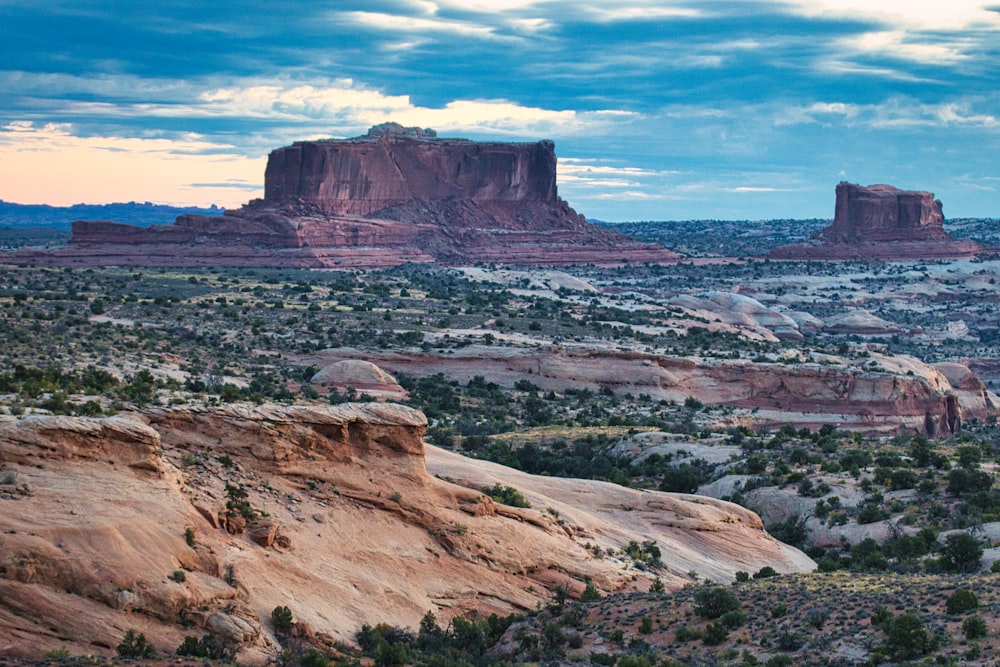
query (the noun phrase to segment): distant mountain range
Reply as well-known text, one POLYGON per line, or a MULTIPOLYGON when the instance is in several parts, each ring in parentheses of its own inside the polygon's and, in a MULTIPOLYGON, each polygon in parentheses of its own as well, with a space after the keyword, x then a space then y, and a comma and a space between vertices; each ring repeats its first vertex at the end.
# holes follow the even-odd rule
POLYGON ((30 227, 69 231, 74 220, 107 220, 145 227, 158 224, 171 224, 179 214, 192 213, 207 215, 221 215, 224 209, 214 205, 208 208, 194 207, 177 207, 146 202, 142 203, 135 202, 104 204, 78 204, 66 207, 60 207, 38 204, 18 204, 0 200, 0 228, 23 228, 30 227))

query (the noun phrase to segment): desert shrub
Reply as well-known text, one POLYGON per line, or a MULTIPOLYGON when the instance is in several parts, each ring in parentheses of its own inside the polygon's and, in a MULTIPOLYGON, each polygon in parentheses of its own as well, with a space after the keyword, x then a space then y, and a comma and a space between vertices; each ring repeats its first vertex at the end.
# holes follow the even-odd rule
POLYGON ((719 621, 725 628, 734 629, 741 627, 746 623, 747 618, 745 613, 741 610, 730 610, 719 617, 719 621))
POLYGON ((738 582, 746 582, 750 580, 750 576, 748 572, 744 571, 737 571, 735 574, 735 580, 738 582))
POLYGON ((628 654, 618 657, 618 667, 651 667, 652 664, 647 656, 639 656, 628 654))
POLYGON ((586 602, 600 600, 602 597, 599 591, 592 583, 588 583, 581 595, 580 599, 582 602, 586 602))
POLYGON ((802 545, 806 538, 805 520, 796 515, 783 522, 779 522, 768 526, 767 530, 777 539, 789 545, 798 546, 802 545))
POLYGON ((698 591, 695 597, 696 604, 695 613, 704 618, 715 619, 730 611, 740 610, 741 604, 739 600, 732 592, 725 588, 713 585, 705 587, 698 591))
POLYGON ((490 487, 482 487, 481 491, 496 501, 509 506, 524 508, 530 508, 531 505, 519 490, 497 483, 490 487))
POLYGON ((979 470, 972 470, 965 468, 954 468, 948 474, 948 480, 946 489, 949 494, 958 496, 981 491, 988 491, 991 487, 993 482, 992 477, 989 473, 979 470))
POLYGON ((788 612, 788 605, 782 602, 780 602, 771 607, 771 616, 776 619, 785 616, 788 612))
POLYGON ((236 484, 237 485, 226 483, 227 502, 226 507, 231 516, 237 514, 241 515, 249 521, 253 521, 257 517, 257 513, 253 510, 248 500, 248 494, 246 490, 242 485, 236 484))
POLYGON ((976 609, 979 605, 977 596, 971 591, 964 589, 958 589, 946 599, 946 610, 949 615, 956 615, 976 609))
POLYGON ((641 634, 650 634, 653 630, 652 619, 648 616, 642 618, 639 626, 638 631, 641 634))
POLYGON ((829 618, 830 614, 828 610, 822 609, 824 610, 811 610, 807 615, 805 619, 806 623, 818 630, 821 629, 829 618))
POLYGON ((181 644, 176 650, 177 656, 185 656, 205 658, 216 660, 231 658, 233 654, 233 649, 218 637, 212 634, 204 634, 201 639, 191 636, 186 636, 181 644))
POLYGON ((782 629, 778 634, 775 641, 775 645, 782 651, 796 651, 804 645, 805 641, 801 634, 787 629, 782 629))
POLYGON ((764 566, 756 572, 753 576, 754 579, 760 579, 769 578, 773 577, 778 576, 778 572, 774 568, 770 566, 764 566))
POLYGON ((951 572, 971 572, 977 570, 981 564, 983 550, 977 539, 965 531, 951 534, 946 537, 940 560, 941 567, 945 570, 951 572))
POLYGON ((935 644, 932 636, 922 621, 912 613, 904 613, 894 618, 883 626, 886 633, 886 648, 893 659, 909 660, 927 654, 933 650, 935 644))
POLYGON ((126 633, 121 643, 116 647, 116 651, 121 658, 154 658, 157 654, 156 648, 146 639, 145 635, 141 633, 137 634, 133 629, 129 629, 126 633))
POLYGON ((177 583, 183 583, 186 579, 186 573, 182 570, 177 570, 167 577, 177 583))
POLYGON ((705 645, 712 646, 716 646, 725 642, 728 637, 728 629, 720 622, 714 622, 707 625, 702 638, 705 645))
POLYGON ((970 640, 985 637, 988 633, 988 628, 986 623, 983 618, 978 615, 973 615, 964 619, 962 625, 962 629, 965 635, 966 639, 970 640))
POLYGON ((590 663, 594 665, 601 665, 607 667, 612 667, 617 663, 618 656, 612 654, 591 652, 590 657, 590 663))
POLYGON ((771 657, 764 663, 766 667, 789 667, 795 663, 790 656, 782 654, 778 654, 771 657))
POLYGON ((271 617, 272 623, 276 633, 282 634, 287 634, 291 631, 294 621, 293 613, 288 606, 277 606, 272 610, 271 617))

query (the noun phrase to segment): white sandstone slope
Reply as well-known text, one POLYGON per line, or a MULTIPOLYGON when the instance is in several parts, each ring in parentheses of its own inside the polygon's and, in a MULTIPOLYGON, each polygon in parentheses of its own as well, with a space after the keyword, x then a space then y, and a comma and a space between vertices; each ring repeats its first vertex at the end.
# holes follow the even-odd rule
POLYGON ((656 575, 675 588, 688 581, 688 572, 719 581, 768 565, 785 572, 810 570, 813 561, 767 535, 755 513, 709 498, 632 490, 600 482, 536 477, 428 447, 425 465, 423 414, 400 406, 369 403, 319 407, 247 406, 161 409, 102 419, 43 417, 0 420, 0 656, 36 657, 51 649, 67 648, 72 653, 111 653, 128 628, 145 633, 162 652, 171 653, 185 636, 213 632, 239 648, 241 660, 264 661, 278 650, 269 621, 273 607, 287 604, 317 642, 350 639, 360 624, 383 622, 414 627, 429 609, 445 620, 457 614, 525 611, 548 601, 557 586, 577 595, 588 580, 604 591, 645 589, 656 575), (649 572, 620 552, 632 541, 654 541, 662 552, 663 570, 649 572), (527 510, 499 505, 477 489, 498 482, 519 488, 533 503, 527 510), (242 495, 257 517, 248 522, 226 504, 242 495))

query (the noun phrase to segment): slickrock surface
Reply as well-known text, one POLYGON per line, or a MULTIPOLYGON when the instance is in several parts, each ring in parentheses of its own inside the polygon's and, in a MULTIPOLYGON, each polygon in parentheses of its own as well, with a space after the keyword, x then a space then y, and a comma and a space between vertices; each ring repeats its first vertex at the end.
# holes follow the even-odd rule
POLYGON ((278 652, 269 615, 276 605, 288 605, 319 641, 349 640, 361 624, 382 622, 414 627, 429 609, 445 622, 456 614, 523 611, 548 602, 558 586, 577 596, 588 579, 604 591, 645 589, 656 574, 672 589, 689 581, 687 572, 720 581, 768 565, 786 573, 813 569, 812 560, 765 534, 758 516, 735 505, 701 497, 638 491, 600 482, 535 477, 427 447, 421 441, 426 422, 422 414, 401 406, 368 403, 315 407, 233 405, 217 408, 165 408, 103 419, 46 417, 0 419, 0 656, 37 657, 52 649, 111 655, 128 628, 143 633, 163 652, 172 652, 185 637, 211 631, 240 648, 240 661, 262 662, 278 652), (656 573, 640 570, 619 550, 630 541, 655 540, 663 552, 664 569, 656 573), (518 487, 533 505, 525 510, 498 504, 477 489, 498 482, 518 487), (254 518, 226 508, 234 488, 244 492, 254 518))
POLYGON ((977 243, 953 238, 944 231, 942 203, 929 192, 901 190, 891 185, 873 185, 866 187, 841 181, 837 186, 835 216, 833 224, 814 234, 806 244, 782 246, 771 251, 770 257, 776 259, 852 259, 856 258, 877 259, 928 259, 972 256, 992 250, 977 243))
POLYGON ((366 136, 353 139, 299 142, 271 152, 265 172, 265 197, 218 217, 182 215, 171 225, 144 228, 104 221, 76 221, 69 246, 51 251, 22 251, 8 255, 8 261, 46 265, 242 266, 276 266, 320 268, 385 267, 411 262, 469 263, 483 261, 531 265, 670 261, 678 257, 659 245, 638 243, 612 230, 591 225, 556 194, 556 154, 553 142, 503 143, 437 138, 436 132, 390 124, 373 127, 366 136))
POLYGON ((603 350, 567 345, 534 348, 471 345, 443 354, 413 350, 406 352, 368 352, 343 348, 305 356, 304 362, 323 364, 345 358, 367 356, 391 372, 421 376, 439 373, 464 384, 478 374, 508 386, 525 377, 545 391, 585 387, 596 391, 606 387, 615 391, 648 394, 653 398, 683 403, 690 396, 707 405, 725 405, 754 411, 757 424, 779 425, 789 423, 814 428, 826 423, 870 433, 949 433, 964 419, 986 419, 1000 413, 1000 401, 968 367, 953 363, 938 369, 910 356, 887 356, 875 352, 858 359, 818 353, 802 354, 794 352, 769 361, 710 357, 671 357, 647 353, 603 350))

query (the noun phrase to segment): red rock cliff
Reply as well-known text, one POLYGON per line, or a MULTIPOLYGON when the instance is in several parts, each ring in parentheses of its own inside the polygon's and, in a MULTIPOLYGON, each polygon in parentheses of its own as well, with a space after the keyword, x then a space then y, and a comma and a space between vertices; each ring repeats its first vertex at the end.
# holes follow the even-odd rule
POLYGON ((556 155, 553 142, 515 143, 475 142, 462 139, 438 139, 436 132, 386 123, 355 139, 300 142, 271 152, 265 172, 265 197, 219 216, 182 215, 171 225, 140 227, 102 221, 74 221, 72 239, 66 248, 49 251, 30 250, 8 255, 8 261, 46 265, 239 266, 286 266, 318 268, 385 267, 410 262, 436 262, 459 264, 482 261, 530 265, 672 261, 678 257, 661 246, 637 242, 611 229, 595 227, 556 195, 556 155))
POLYGON ((511 201, 556 202, 556 159, 553 142, 517 143, 486 143, 414 135, 390 130, 369 132, 369 136, 354 139, 301 142, 275 150, 270 154, 265 174, 265 202, 275 204, 298 201, 308 202, 329 215, 365 215, 413 200, 439 200, 460 199, 478 202, 511 201))
POLYGON ((769 255, 775 259, 819 260, 864 259, 890 260, 897 259, 928 259, 972 256, 991 249, 974 242, 953 238, 943 230, 942 203, 930 192, 901 190, 890 185, 873 185, 866 187, 841 181, 837 186, 834 224, 819 231, 802 244, 776 247, 769 255))
POLYGON ((909 241, 944 240, 949 238, 943 229, 944 218, 941 201, 935 199, 933 193, 917 191, 904 191, 889 185, 873 185, 866 187, 841 181, 836 188, 835 218, 832 225, 818 233, 817 238, 832 243, 854 243, 864 241, 909 241))

